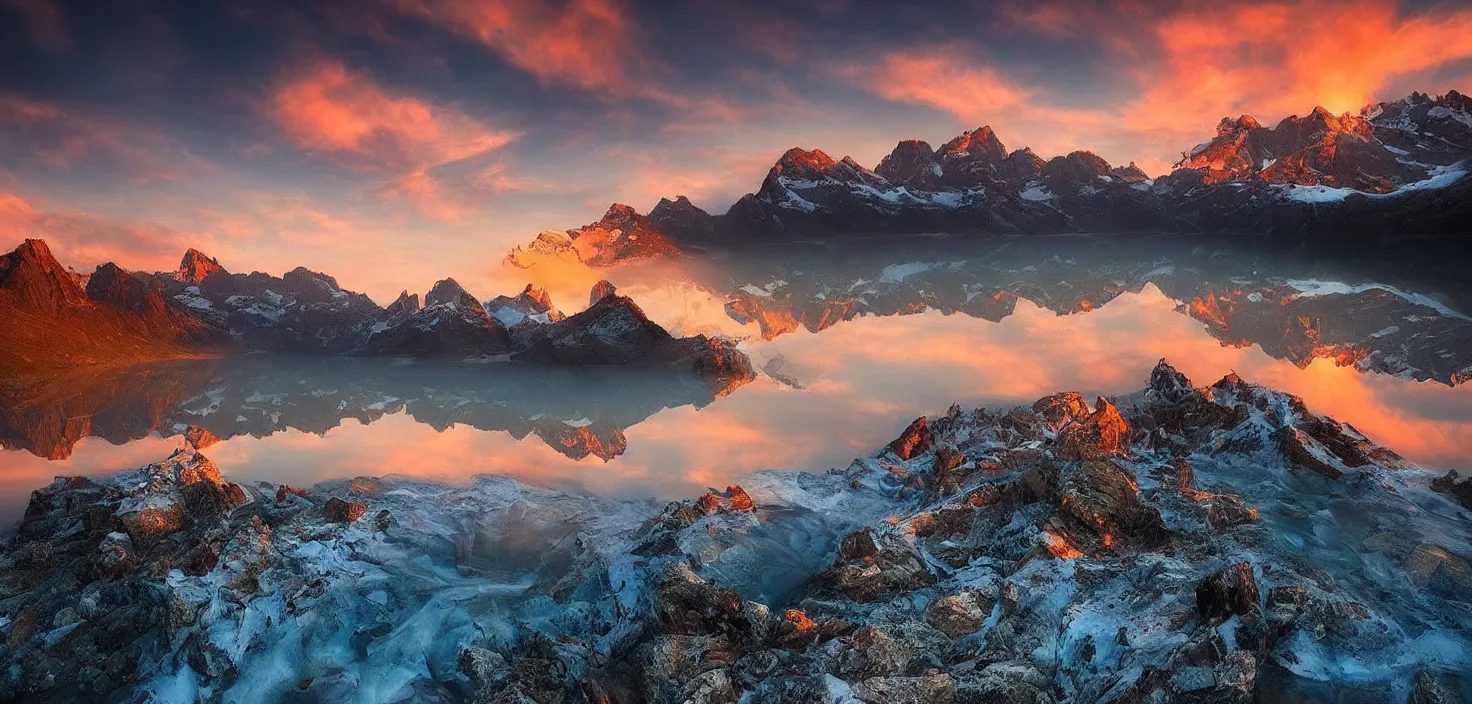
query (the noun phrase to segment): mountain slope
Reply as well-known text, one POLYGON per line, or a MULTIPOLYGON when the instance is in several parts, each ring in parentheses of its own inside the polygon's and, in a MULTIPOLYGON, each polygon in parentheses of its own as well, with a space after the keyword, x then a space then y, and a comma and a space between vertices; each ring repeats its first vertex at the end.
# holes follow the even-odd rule
POLYGON ((86 289, 56 260, 42 240, 27 240, 10 254, 0 255, 0 360, 0 374, 13 375, 72 366, 164 359, 207 351, 216 338, 206 331, 205 326, 167 305, 159 289, 110 264, 99 268, 86 289))
POLYGON ((578 231, 544 233, 531 246, 515 249, 507 260, 525 265, 531 253, 563 257, 602 267, 628 259, 671 254, 669 249, 739 248, 753 243, 877 235, 948 234, 1053 234, 1090 232, 1233 233, 1292 235, 1472 234, 1472 202, 1459 196, 1472 153, 1472 99, 1454 91, 1436 98, 1418 92, 1402 100, 1369 106, 1359 115, 1333 115, 1321 107, 1266 128, 1250 115, 1222 119, 1213 138, 1184 153, 1173 173, 1153 180, 1133 164, 1116 167, 1091 152, 1079 151, 1045 160, 1026 149, 1009 151, 989 125, 966 132, 936 149, 921 140, 903 140, 871 171, 848 157, 836 159, 819 149, 790 148, 774 163, 756 192, 743 196, 722 215, 711 215, 683 198, 662 200, 646 219, 621 204, 608 211, 622 222, 640 224, 639 236, 660 245, 633 251, 578 243, 578 231))
MULTIPOLYGON (((189 249, 176 272, 153 274, 128 271, 112 263, 103 264, 83 284, 56 261, 43 241, 29 240, 0 261, 0 376, 13 379, 83 365, 157 360, 223 351, 370 356, 402 356, 457 361, 517 354, 516 360, 545 364, 659 367, 694 371, 720 394, 752 378, 749 360, 730 343, 701 336, 677 339, 646 318, 629 299, 611 296, 592 310, 565 320, 545 291, 528 285, 516 296, 498 296, 485 305, 453 279, 439 280, 422 300, 406 291, 385 310, 363 294, 342 289, 334 277, 299 267, 278 278, 265 273, 233 274, 200 251, 189 249), (610 312, 622 312, 632 327, 610 327, 610 312)), ((677 251, 660 243, 647 219, 631 210, 610 210, 598 246, 627 254, 647 245, 665 253, 677 251)))

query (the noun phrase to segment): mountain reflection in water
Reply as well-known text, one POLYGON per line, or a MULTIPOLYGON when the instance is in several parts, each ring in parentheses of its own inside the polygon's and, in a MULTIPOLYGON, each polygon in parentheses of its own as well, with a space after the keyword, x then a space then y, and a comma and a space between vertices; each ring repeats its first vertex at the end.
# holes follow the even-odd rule
POLYGON ((689 496, 758 469, 783 468, 822 471, 880 447, 917 415, 941 412, 954 401, 964 406, 1021 404, 1062 389, 1104 395, 1132 392, 1162 356, 1201 384, 1230 372, 1303 397, 1313 410, 1339 418, 1425 467, 1472 467, 1472 395, 1460 384, 1472 362, 1472 327, 1456 280, 1395 264, 1317 265, 1311 258, 1248 256, 1196 245, 1135 247, 1072 237, 1047 244, 1012 241, 967 245, 920 242, 900 252, 804 250, 684 266, 588 270, 540 268, 524 272, 541 283, 586 289, 586 279, 608 277, 659 322, 682 334, 715 330, 746 337, 743 347, 768 374, 716 401, 697 379, 676 374, 623 370, 550 370, 498 364, 438 365, 379 360, 268 357, 159 365, 119 372, 78 371, 55 380, 5 388, 0 413, 0 458, 0 522, 14 523, 30 491, 59 474, 103 473, 158 460, 195 424, 221 440, 206 451, 229 476, 305 485, 332 478, 402 474, 455 482, 483 472, 617 496, 689 496))

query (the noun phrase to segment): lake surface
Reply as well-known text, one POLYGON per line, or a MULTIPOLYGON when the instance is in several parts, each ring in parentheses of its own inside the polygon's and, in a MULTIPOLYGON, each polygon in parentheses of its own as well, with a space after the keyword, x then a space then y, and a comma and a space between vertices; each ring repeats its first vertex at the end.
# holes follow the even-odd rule
POLYGON ((1335 416, 1428 469, 1472 468, 1472 318, 1455 257, 1411 253, 1413 245, 1375 256, 1231 243, 1078 237, 957 243, 943 238, 764 250, 750 254, 608 270, 555 261, 508 273, 547 286, 566 313, 583 306, 591 283, 606 277, 675 334, 716 333, 737 336, 761 373, 756 381, 715 397, 700 380, 679 374, 613 369, 551 369, 501 363, 435 364, 397 360, 271 357, 179 362, 122 370, 85 370, 0 392, 0 523, 8 530, 20 517, 30 492, 57 475, 100 474, 157 461, 179 446, 192 425, 220 439, 204 450, 230 478, 307 485, 329 479, 400 474, 451 482, 486 473, 613 496, 688 497, 761 469, 827 470, 879 448, 916 416, 944 412, 948 406, 1010 406, 1063 390, 1111 396, 1138 390, 1162 356, 1202 386, 1234 371, 1246 379, 1300 395, 1312 409, 1335 416))

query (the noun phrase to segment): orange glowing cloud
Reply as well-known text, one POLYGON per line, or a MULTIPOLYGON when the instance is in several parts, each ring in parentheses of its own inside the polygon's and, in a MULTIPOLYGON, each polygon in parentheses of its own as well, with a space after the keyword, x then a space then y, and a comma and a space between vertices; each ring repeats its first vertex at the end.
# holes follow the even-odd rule
POLYGON ((515 133, 490 129, 456 109, 407 96, 393 95, 379 86, 369 76, 348 70, 342 63, 324 60, 314 63, 303 73, 288 77, 270 99, 270 113, 282 130, 302 148, 372 156, 390 165, 435 166, 466 159, 503 147, 515 138, 515 133))
MULTIPOLYGON (((1181 152, 1212 135, 1212 128, 1222 117, 1253 114, 1266 124, 1322 106, 1336 113, 1356 111, 1374 100, 1398 98, 1404 78, 1430 79, 1429 73, 1472 57, 1472 7, 1409 14, 1395 0, 1353 0, 1349 2, 1299 1, 1225 4, 1192 3, 1177 13, 1156 17, 1133 10, 1140 23, 1089 20, 1098 8, 1051 5, 1012 9, 1001 16, 1018 28, 1041 36, 1094 42, 1108 49, 1127 69, 1136 90, 1108 104, 1067 105, 1072 99, 1015 79, 955 46, 895 51, 870 64, 843 69, 854 84, 889 100, 929 106, 955 116, 965 128, 990 123, 1010 146, 1031 146, 1044 155, 1075 149, 1092 149, 1114 162, 1136 161, 1152 173, 1164 173, 1181 152)), ((1110 12, 1129 12, 1133 5, 1113 7, 1110 12)))
POLYGON ((365 74, 353 72, 339 62, 323 60, 312 63, 306 71, 286 78, 270 98, 269 112, 281 129, 301 148, 327 152, 400 173, 387 185, 384 195, 390 198, 406 197, 426 214, 437 219, 456 223, 475 207, 450 195, 435 170, 446 165, 482 156, 507 145, 517 137, 514 132, 492 129, 451 106, 432 103, 415 97, 391 94, 365 74))
POLYGON ((1402 97, 1383 93, 1392 78, 1425 71, 1472 56, 1472 9, 1403 16, 1398 3, 1388 0, 1358 0, 1351 2, 1312 1, 1299 3, 1265 3, 1225 6, 1199 6, 1156 23, 1151 34, 1160 54, 1156 63, 1138 68, 1139 95, 1122 106, 1120 117, 1129 130, 1174 141, 1180 151, 1222 117, 1246 113, 1262 116, 1264 123, 1291 114, 1305 114, 1318 105, 1336 113, 1355 111, 1375 100, 1402 97))
POLYGON ((208 246, 208 242, 202 242, 175 229, 155 223, 114 220, 88 212, 76 210, 47 211, 14 193, 0 192, 0 251, 8 252, 27 238, 44 238, 60 261, 88 274, 98 264, 112 260, 127 268, 173 269, 184 249, 192 246, 208 246))
POLYGON ((509 63, 547 83, 557 83, 623 94, 631 85, 625 67, 627 62, 638 60, 637 46, 632 39, 630 21, 620 6, 610 0, 573 0, 565 3, 540 0, 396 0, 395 5, 402 12, 441 25, 492 49, 509 63))

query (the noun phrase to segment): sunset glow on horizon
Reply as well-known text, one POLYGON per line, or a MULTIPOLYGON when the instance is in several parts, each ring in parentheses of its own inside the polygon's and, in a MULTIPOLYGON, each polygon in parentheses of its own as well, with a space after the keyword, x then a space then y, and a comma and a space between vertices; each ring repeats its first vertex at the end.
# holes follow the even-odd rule
POLYGON ((45 238, 64 263, 86 273, 105 260, 141 270, 171 270, 187 247, 198 247, 233 271, 281 273, 299 265, 325 272, 384 305, 403 289, 422 293, 433 281, 452 275, 482 296, 514 292, 522 283, 498 270, 502 255, 542 230, 576 227, 596 220, 611 201, 648 211, 661 197, 685 196, 715 214, 758 186, 773 161, 788 147, 818 148, 872 167, 902 139, 922 138, 937 146, 965 130, 991 125, 1008 149, 1027 147, 1046 157, 1083 149, 1158 176, 1193 145, 1211 138, 1221 117, 1252 114, 1267 126, 1320 105, 1337 114, 1411 93, 1472 89, 1472 8, 1445 2, 1285 0, 1246 3, 1050 2, 926 8, 897 15, 851 0, 798 8, 780 2, 733 6, 698 1, 667 8, 624 0, 546 0, 269 4, 244 12, 202 7, 188 13, 114 8, 86 13, 61 0, 3 4, 4 79, 0 79, 0 249, 30 237, 45 238))

